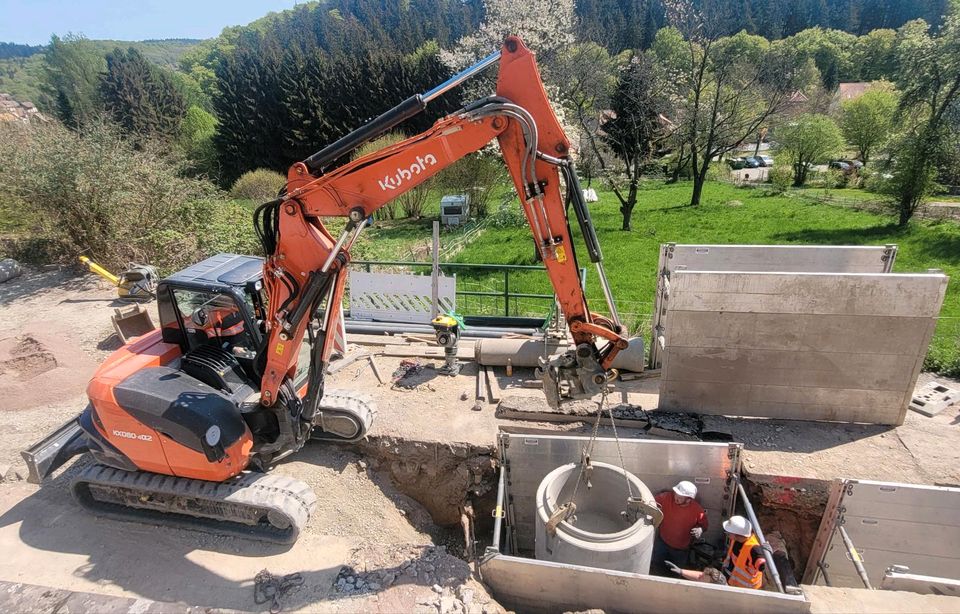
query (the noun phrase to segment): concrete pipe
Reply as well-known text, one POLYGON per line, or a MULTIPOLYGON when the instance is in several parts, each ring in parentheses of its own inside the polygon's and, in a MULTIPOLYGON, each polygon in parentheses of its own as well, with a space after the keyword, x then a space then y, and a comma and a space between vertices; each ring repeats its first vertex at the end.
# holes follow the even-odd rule
POLYGON ((587 488, 586 480, 576 489, 580 468, 579 464, 572 463, 557 468, 547 475, 539 485, 536 497, 537 513, 535 552, 536 559, 627 572, 645 574, 649 573, 654 544, 655 528, 651 520, 641 514, 638 518, 628 505, 627 479, 635 496, 650 502, 654 501, 653 495, 647 486, 634 475, 610 464, 594 462, 589 481, 593 487, 587 488), (571 500, 574 490, 578 493, 573 501, 576 505, 575 515, 560 523, 553 535, 548 534, 546 527, 548 521, 559 506, 571 500))
MULTIPOLYGON (((561 344, 551 343, 546 346, 542 340, 505 339, 488 338, 477 341, 475 347, 475 355, 478 363, 485 366, 505 366, 509 360, 514 367, 539 367, 538 359, 542 356, 550 356, 567 350, 570 346, 565 343, 561 344)), ((613 362, 612 368, 632 372, 642 372, 645 366, 644 341, 639 337, 629 338, 629 348, 618 353, 613 362)))

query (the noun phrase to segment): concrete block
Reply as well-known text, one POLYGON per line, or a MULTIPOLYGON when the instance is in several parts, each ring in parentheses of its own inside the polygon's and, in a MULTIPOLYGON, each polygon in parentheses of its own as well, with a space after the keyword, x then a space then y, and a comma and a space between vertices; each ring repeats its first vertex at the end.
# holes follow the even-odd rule
POLYGON ((910 409, 925 416, 932 417, 938 414, 945 409, 955 404, 960 397, 960 392, 934 381, 926 384, 915 392, 909 405, 910 409))

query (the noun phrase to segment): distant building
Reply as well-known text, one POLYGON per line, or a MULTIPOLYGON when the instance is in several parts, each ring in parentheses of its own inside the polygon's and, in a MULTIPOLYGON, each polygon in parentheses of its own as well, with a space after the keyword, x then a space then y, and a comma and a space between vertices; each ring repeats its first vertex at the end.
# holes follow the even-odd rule
POLYGON ((840 83, 834 98, 840 103, 858 98, 874 86, 874 82, 850 82, 848 83, 840 83))
POLYGON ((831 114, 839 113, 842 103, 857 99, 877 85, 877 82, 850 82, 848 83, 840 83, 831 100, 830 100, 828 112, 831 114))
POLYGON ((38 111, 34 104, 28 101, 21 102, 13 98, 10 94, 4 93, 0 93, 0 122, 30 122, 31 120, 46 121, 46 117, 38 111))

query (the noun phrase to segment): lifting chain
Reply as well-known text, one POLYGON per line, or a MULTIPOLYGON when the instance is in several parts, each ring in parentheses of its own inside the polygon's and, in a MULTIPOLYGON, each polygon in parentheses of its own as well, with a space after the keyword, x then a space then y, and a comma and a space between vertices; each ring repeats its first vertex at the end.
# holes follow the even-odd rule
MULTIPOLYGON (((655 528, 660 525, 663 515, 658 505, 654 502, 644 501, 641 497, 634 494, 628 474, 625 468, 625 462, 623 452, 612 409, 606 406, 609 388, 605 387, 598 403, 597 415, 590 438, 581 451, 580 469, 573 493, 567 502, 559 505, 548 521, 547 528, 550 535, 554 535, 558 525, 569 518, 575 517, 576 509, 576 499, 581 483, 586 481, 588 489, 592 487, 590 480, 592 472, 591 458, 594 446, 599 434, 599 427, 605 411, 609 417, 612 430, 617 449, 621 472, 625 481, 627 492, 627 502, 629 506, 638 512, 650 517, 655 528)), ((621 512, 626 517, 627 511, 621 512)))

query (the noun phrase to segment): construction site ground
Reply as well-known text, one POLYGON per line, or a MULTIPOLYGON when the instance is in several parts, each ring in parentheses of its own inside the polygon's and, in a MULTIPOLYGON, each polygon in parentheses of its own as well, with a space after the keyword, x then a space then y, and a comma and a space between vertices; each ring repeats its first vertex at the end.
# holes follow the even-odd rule
MULTIPOLYGON (((300 573, 305 583, 282 598, 284 610, 335 611, 500 611, 462 559, 463 539, 459 523, 465 493, 472 490, 475 502, 492 500, 493 454, 497 429, 581 433, 591 428, 587 422, 520 421, 496 417, 496 404, 485 399, 475 411, 476 365, 468 359, 458 377, 441 376, 432 367, 442 360, 422 356, 431 346, 406 339, 357 337, 351 351, 410 355, 374 355, 385 384, 379 384, 367 361, 361 359, 328 377, 328 387, 362 389, 374 397, 379 408, 369 439, 356 446, 310 444, 275 470, 305 481, 316 490, 320 502, 303 535, 293 547, 279 547, 232 538, 99 519, 76 507, 68 491, 69 478, 87 459, 83 457, 42 488, 25 482, 20 452, 81 411, 86 403, 84 388, 96 365, 120 345, 109 319, 116 291, 94 276, 62 271, 31 271, 0 286, 0 443, 0 551, 0 581, 18 587, 16 595, 33 595, 33 609, 54 612, 53 597, 27 585, 45 586, 55 590, 231 610, 269 610, 254 601, 254 578, 263 568, 274 574, 300 573), (390 379, 403 360, 419 361, 421 369, 394 386, 390 379)), ((954 406, 931 419, 909 411, 904 426, 892 427, 704 417, 702 428, 744 444, 744 468, 766 529, 809 538, 820 490, 837 477, 948 485, 960 485, 960 407, 954 406), (804 518, 805 499, 811 507, 804 518)), ((619 383, 609 402, 627 402, 647 410, 656 407, 656 378, 619 383)), ((495 369, 502 397, 528 397, 538 403, 542 392, 519 386, 533 371, 518 368, 512 378, 495 369)), ((823 603, 848 603, 849 611, 872 611, 865 601, 859 610, 855 590, 841 599, 821 591, 823 603)), ((622 437, 672 436, 623 427, 622 437)), ((917 609, 958 609, 917 600, 917 609)), ((795 562, 805 562, 803 548, 790 543, 795 562)))

